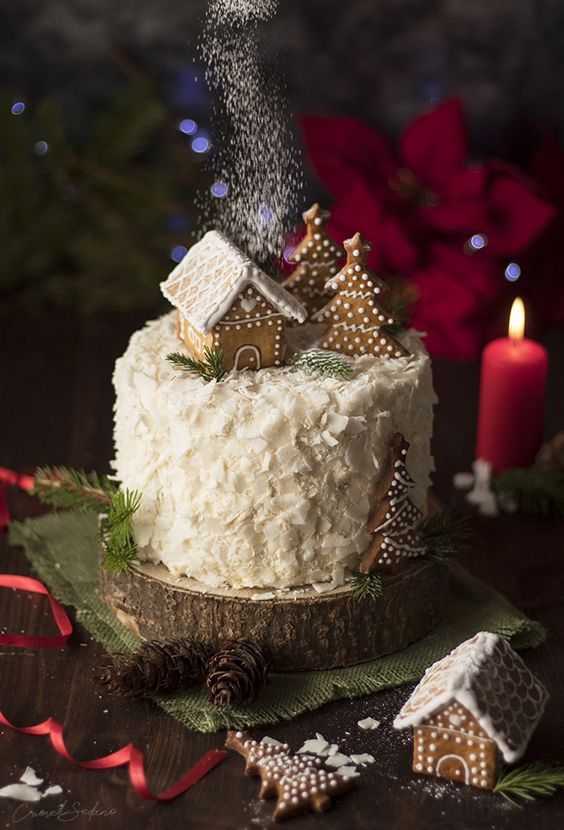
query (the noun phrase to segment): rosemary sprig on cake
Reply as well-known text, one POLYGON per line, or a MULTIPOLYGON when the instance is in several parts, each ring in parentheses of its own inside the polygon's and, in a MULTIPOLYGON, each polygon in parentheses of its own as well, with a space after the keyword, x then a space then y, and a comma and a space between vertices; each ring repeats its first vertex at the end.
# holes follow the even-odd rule
POLYGON ((557 790, 564 788, 564 766, 543 762, 533 762, 504 772, 498 780, 494 787, 494 791, 503 797, 513 805, 520 808, 524 805, 515 800, 534 801, 538 797, 552 796, 557 790))
POLYGON ((381 576, 377 573, 358 573, 353 576, 351 582, 354 598, 358 600, 362 600, 366 598, 376 599, 382 595, 383 589, 381 576))
POLYGON ((446 511, 427 517, 420 522, 417 529, 427 548, 426 558, 444 563, 448 563, 453 556, 457 555, 466 544, 472 533, 472 529, 468 516, 446 511))
POLYGON ((313 349, 300 353, 295 353, 292 359, 293 364, 309 375, 317 374, 322 376, 348 379, 350 375, 350 367, 343 357, 337 353, 325 350, 317 350, 313 349))
POLYGON ((214 380, 221 382, 227 373, 227 365, 225 355, 222 349, 218 347, 208 348, 207 346, 204 350, 204 360, 198 360, 180 352, 173 352, 168 354, 166 358, 174 367, 200 377, 207 382, 214 380))

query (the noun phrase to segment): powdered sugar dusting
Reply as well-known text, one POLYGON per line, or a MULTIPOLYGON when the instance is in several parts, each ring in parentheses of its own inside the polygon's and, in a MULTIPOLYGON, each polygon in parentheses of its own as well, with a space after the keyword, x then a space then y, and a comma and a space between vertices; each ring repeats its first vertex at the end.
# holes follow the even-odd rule
POLYGON ((265 20, 271 17, 276 12, 278 4, 278 0, 212 0, 211 4, 224 19, 231 18, 241 22, 248 23, 254 20, 265 20))
POLYGON ((206 79, 217 100, 214 113, 214 144, 210 162, 215 178, 228 186, 226 198, 214 199, 208 190, 200 194, 199 201, 204 229, 216 228, 222 231, 249 255, 263 265, 280 256, 286 231, 293 223, 299 206, 303 177, 298 152, 293 142, 279 73, 266 71, 261 58, 264 53, 259 24, 274 16, 278 0, 210 0, 199 50, 206 64, 206 79))

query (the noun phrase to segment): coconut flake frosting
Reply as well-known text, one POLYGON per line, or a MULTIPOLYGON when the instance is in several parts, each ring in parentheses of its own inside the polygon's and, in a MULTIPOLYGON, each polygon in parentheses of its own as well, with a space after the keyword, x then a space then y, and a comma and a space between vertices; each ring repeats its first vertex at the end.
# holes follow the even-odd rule
MULTIPOLYGON (((388 361, 368 355, 353 360, 350 380, 309 375, 291 366, 230 374, 225 381, 208 383, 171 367, 164 357, 179 348, 173 312, 151 322, 133 335, 124 355, 116 362, 114 381, 117 399, 115 409, 115 473, 125 487, 142 491, 141 505, 133 520, 139 559, 163 564, 176 576, 188 576, 209 587, 284 588, 319 583, 343 584, 347 569, 357 570, 360 556, 371 541, 364 527, 374 508, 373 497, 386 464, 388 443, 397 430, 411 443, 407 464, 416 484, 410 496, 425 513, 429 478, 433 465, 430 449, 434 396, 429 358, 416 334, 409 332, 402 339, 412 355, 388 361)), ((310 325, 288 331, 288 354, 313 343, 321 328, 310 325)))

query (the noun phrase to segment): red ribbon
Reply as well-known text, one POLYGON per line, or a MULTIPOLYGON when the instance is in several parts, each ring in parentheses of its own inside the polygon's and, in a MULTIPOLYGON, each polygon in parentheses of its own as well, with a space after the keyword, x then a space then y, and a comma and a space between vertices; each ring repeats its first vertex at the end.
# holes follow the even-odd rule
MULTIPOLYGON (((210 750, 172 786, 160 794, 154 794, 149 788, 145 774, 143 752, 131 743, 116 751, 100 758, 87 761, 80 761, 72 757, 66 747, 63 736, 63 725, 51 717, 36 725, 25 727, 18 727, 11 723, 0 710, 0 723, 16 731, 33 735, 48 735, 53 747, 58 754, 77 766, 89 769, 108 769, 127 765, 131 784, 141 798, 161 802, 173 800, 196 784, 227 756, 227 752, 220 750, 210 750)), ((0 634, 0 646, 39 648, 58 648, 66 645, 72 633, 72 624, 63 607, 41 582, 30 577, 10 574, 0 574, 0 587, 28 591, 46 596, 60 635, 42 635, 0 634)), ((16 486, 23 490, 33 490, 34 482, 33 477, 0 467, 0 530, 4 530, 11 521, 6 498, 9 486, 16 486)))
POLYGON ((29 492, 34 488, 34 479, 30 476, 4 467, 0 467, 0 531, 5 530, 10 523, 11 518, 8 505, 7 498, 8 488, 12 485, 29 492))
POLYGON ((30 577, 10 574, 0 574, 0 586, 42 594, 46 596, 50 605, 53 616, 61 635, 26 635, 7 633, 0 633, 0 646, 9 646, 25 648, 59 648, 66 645, 72 633, 72 624, 64 609, 41 582, 30 577))
POLYGON ((139 796, 147 800, 166 802, 174 799, 192 787, 226 757, 227 752, 219 750, 210 750, 180 779, 172 786, 160 794, 154 794, 148 786, 144 770, 144 757, 142 752, 131 743, 116 751, 100 758, 87 761, 79 761, 71 756, 65 745, 62 724, 50 717, 35 726, 21 727, 13 725, 0 710, 0 723, 22 733, 37 735, 48 735, 52 745, 57 753, 77 766, 89 769, 108 769, 128 765, 130 782, 139 796))

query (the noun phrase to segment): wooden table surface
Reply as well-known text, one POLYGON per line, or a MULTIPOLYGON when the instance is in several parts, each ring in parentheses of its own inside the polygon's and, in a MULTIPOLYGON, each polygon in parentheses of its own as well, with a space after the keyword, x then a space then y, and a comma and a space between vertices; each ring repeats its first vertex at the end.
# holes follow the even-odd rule
MULTIPOLYGON (((65 464, 104 471, 111 456, 112 365, 141 321, 130 317, 85 324, 60 315, 39 321, 21 320, 1 323, 2 372, 0 394, 0 465, 21 469, 41 464, 65 464)), ((337 702, 288 722, 256 731, 258 738, 267 733, 296 747, 319 731, 346 752, 371 752, 377 763, 364 768, 356 790, 323 817, 311 814, 288 825, 298 830, 318 828, 463 828, 469 830, 523 826, 542 830, 564 826, 564 794, 515 811, 497 796, 410 773, 410 736, 391 729, 391 720, 413 687, 405 687, 353 700, 337 702), (383 722, 378 730, 363 733, 356 723, 370 714, 383 722)), ((14 723, 27 726, 51 715, 64 724, 69 751, 82 760, 103 755, 131 741, 145 752, 149 784, 157 792, 169 786, 208 749, 222 746, 224 734, 203 735, 190 732, 149 702, 123 702, 107 696, 93 684, 92 672, 100 663, 104 651, 78 623, 66 650, 40 651, 0 648, 0 710, 14 723)), ((31 805, 0 798, 0 827, 55 827, 65 822, 79 828, 190 828, 194 830, 267 828, 273 804, 257 799, 257 780, 243 776, 242 759, 233 754, 188 793, 166 806, 141 800, 128 785, 125 769, 97 772, 80 769, 57 756, 46 738, 23 735, 5 728, 0 730, 0 787, 16 781, 28 764, 50 784, 61 784, 64 793, 31 805)), ((505 516, 495 519, 474 518, 475 538, 472 549, 463 560, 470 570, 506 594, 520 608, 543 623, 550 633, 546 644, 523 655, 533 672, 547 685, 552 695, 544 717, 530 744, 526 759, 564 760, 564 550, 562 525, 555 520, 505 516)), ((437 468, 435 490, 447 504, 460 499, 450 488, 453 472, 469 469, 473 453, 478 365, 435 361, 434 372, 439 399, 434 446, 437 468)), ((52 631, 44 600, 3 590, 0 594, 0 631, 52 631)), ((547 435, 564 427, 564 337, 557 333, 548 340, 551 357, 547 435)), ((21 550, 10 548, 3 537, 1 572, 27 574, 32 572, 21 550)), ((13 514, 20 519, 38 509, 25 494, 11 495, 13 514)))

